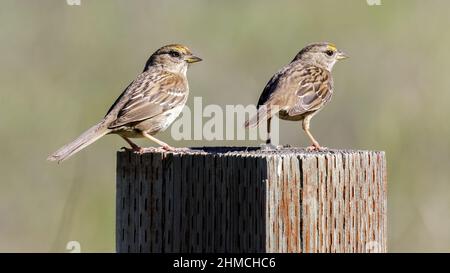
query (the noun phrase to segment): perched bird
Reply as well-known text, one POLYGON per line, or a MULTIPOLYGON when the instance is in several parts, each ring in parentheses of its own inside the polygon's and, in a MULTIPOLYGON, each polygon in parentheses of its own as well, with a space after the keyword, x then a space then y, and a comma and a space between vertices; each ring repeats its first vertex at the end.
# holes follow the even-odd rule
POLYGON ((175 44, 162 47, 152 54, 146 63, 143 71, 123 92, 110 108, 105 116, 97 125, 93 126, 72 142, 64 146, 48 157, 47 160, 61 162, 105 135, 110 134, 118 134, 131 145, 131 150, 141 152, 142 148, 132 142, 130 138, 145 137, 157 143, 167 150, 174 150, 171 146, 156 138, 152 135, 164 130, 177 118, 186 102, 189 91, 186 74, 189 64, 201 61, 199 57, 195 56, 186 46, 175 44))
POLYGON ((273 116, 278 113, 280 119, 296 121, 302 121, 302 126, 312 143, 310 150, 320 150, 321 147, 310 131, 310 120, 317 113, 330 101, 333 93, 333 80, 331 74, 332 69, 337 61, 347 58, 346 54, 336 48, 336 46, 330 43, 316 43, 307 46, 302 49, 289 64, 280 69, 268 82, 261 95, 258 102, 258 111, 256 115, 248 120, 245 124, 246 127, 252 127, 256 126, 263 121, 267 121, 267 125, 269 137, 266 143, 270 145, 270 121, 273 116))

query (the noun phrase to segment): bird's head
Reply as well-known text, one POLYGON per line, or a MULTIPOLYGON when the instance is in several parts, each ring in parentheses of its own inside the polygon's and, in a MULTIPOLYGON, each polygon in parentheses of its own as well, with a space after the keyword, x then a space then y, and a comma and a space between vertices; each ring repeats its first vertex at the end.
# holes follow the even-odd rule
POLYGON ((178 44, 170 44, 162 47, 152 54, 145 66, 144 71, 149 69, 151 67, 158 67, 168 71, 177 73, 181 73, 185 74, 189 64, 198 62, 202 60, 202 59, 194 55, 186 46, 178 44))
POLYGON ((325 42, 323 43, 317 43, 311 44, 303 48, 294 58, 293 62, 301 60, 302 63, 308 63, 320 67, 329 71, 331 71, 335 63, 339 60, 349 58, 346 54, 340 50, 338 50, 334 44, 325 42))

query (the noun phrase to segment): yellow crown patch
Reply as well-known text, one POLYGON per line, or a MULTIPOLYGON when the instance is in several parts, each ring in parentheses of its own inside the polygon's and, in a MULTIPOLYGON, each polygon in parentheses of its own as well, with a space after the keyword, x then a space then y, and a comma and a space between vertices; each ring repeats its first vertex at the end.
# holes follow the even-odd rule
POLYGON ((337 47, 333 44, 328 44, 327 47, 328 50, 337 51, 337 47))
POLYGON ((190 51, 186 46, 177 44, 173 44, 175 45, 169 45, 170 48, 172 48, 176 49, 182 53, 185 54, 189 54, 190 52, 190 51))

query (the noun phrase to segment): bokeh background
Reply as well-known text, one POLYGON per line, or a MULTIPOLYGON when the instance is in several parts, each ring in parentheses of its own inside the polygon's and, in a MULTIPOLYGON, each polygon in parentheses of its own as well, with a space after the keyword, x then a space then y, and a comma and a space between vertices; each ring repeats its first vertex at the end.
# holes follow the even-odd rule
MULTIPOLYGON (((81 6, 68 6, 65 0, 1 0, 0 14, 0 252, 64 252, 68 241, 79 240, 83 252, 114 252, 115 174, 115 152, 125 144, 118 136, 108 136, 61 165, 45 161, 46 156, 98 121, 123 89, 141 71, 148 56, 161 45, 174 42, 186 44, 205 60, 189 70, 191 95, 188 105, 192 105, 194 96, 202 96, 204 104, 251 104, 256 102, 261 91, 272 74, 291 59, 306 44, 317 41, 332 41, 352 57, 336 65, 334 73, 336 91, 333 100, 312 122, 312 130, 321 143, 333 148, 373 149, 386 151, 388 160, 388 231, 389 252, 450 251, 450 62, 449 1, 381 0, 382 6, 369 6, 365 0, 326 0, 304 1, 297 0, 155 1, 81 0, 81 6)), ((281 143, 304 146, 309 143, 299 125, 291 122, 281 122, 281 143)), ((174 143, 168 131, 158 136, 174 145, 258 145, 258 142, 193 141, 174 143)), ((151 145, 145 140, 139 144, 151 145)))

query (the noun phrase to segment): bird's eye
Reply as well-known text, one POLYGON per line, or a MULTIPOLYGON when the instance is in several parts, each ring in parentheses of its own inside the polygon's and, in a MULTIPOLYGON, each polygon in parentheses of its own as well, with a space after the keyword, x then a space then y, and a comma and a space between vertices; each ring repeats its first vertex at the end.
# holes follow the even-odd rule
POLYGON ((170 53, 169 51, 170 56, 177 58, 179 58, 181 56, 179 52, 175 51, 171 51, 170 53))
POLYGON ((330 50, 326 50, 328 51, 325 51, 325 54, 331 57, 332 56, 334 55, 334 51, 330 50))

